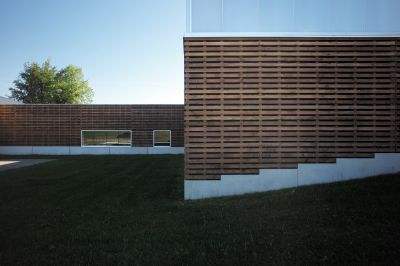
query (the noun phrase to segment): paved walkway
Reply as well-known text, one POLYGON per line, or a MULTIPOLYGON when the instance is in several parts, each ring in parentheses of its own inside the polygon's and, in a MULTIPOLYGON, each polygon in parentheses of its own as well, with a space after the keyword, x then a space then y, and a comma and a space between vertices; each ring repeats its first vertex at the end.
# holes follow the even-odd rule
POLYGON ((30 166, 37 164, 44 163, 50 161, 52 161, 52 159, 11 159, 9 160, 0 160, 0 171, 4 171, 14 169, 30 166))

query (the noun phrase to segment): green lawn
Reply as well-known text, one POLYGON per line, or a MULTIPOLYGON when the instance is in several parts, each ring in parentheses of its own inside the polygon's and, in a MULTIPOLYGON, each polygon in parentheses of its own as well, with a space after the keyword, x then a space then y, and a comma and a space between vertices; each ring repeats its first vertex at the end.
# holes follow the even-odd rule
POLYGON ((79 156, 66 157, 41 165, 0 173, 0 265, 188 265, 254 265, 333 264, 337 265, 360 264, 398 265, 400 255, 400 175, 396 175, 335 184, 315 186, 242 196, 183 202, 183 156, 79 156))

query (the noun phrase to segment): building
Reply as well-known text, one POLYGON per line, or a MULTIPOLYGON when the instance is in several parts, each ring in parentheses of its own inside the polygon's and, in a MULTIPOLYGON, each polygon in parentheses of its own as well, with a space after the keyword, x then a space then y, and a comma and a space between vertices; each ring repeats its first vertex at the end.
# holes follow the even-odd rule
POLYGON ((185 105, 0 105, 0 154, 146 154, 185 153, 185 199, 191 199, 240 194, 352 179, 400 171, 400 122, 399 118, 400 90, 400 21, 397 16, 400 5, 399 0, 187 0, 187 32, 184 37, 185 77, 185 105))
POLYGON ((400 2, 393 0, 376 1, 372 0, 335 1, 323 0, 187 0, 187 32, 184 38, 185 68, 185 198, 189 199, 238 194, 345 180, 400 171, 399 105, 400 51, 400 21, 396 12, 400 7, 400 2))
POLYGON ((54 155, 99 154, 176 154, 183 153, 183 105, 90 105, 25 104, 21 105, 0 105, 0 154, 31 154, 54 155))

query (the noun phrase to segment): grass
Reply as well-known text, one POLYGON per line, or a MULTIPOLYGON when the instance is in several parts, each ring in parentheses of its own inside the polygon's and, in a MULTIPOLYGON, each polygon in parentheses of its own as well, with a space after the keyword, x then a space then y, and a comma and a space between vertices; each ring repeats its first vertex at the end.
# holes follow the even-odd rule
POLYGON ((400 175, 390 176, 249 195, 184 202, 182 198, 183 192, 183 156, 90 156, 62 157, 58 160, 36 166, 0 173, 0 265, 263 265, 282 265, 327 264, 334 265, 367 264, 393 265, 398 263, 400 251, 400 175))

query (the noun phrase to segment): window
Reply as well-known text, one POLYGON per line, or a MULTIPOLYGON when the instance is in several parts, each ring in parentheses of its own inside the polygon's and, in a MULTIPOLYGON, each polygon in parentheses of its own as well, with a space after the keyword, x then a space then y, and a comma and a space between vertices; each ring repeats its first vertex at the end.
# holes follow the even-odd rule
POLYGON ((98 146, 131 146, 131 140, 132 132, 129 130, 82 130, 81 135, 81 144, 83 147, 98 146))
POLYGON ((169 130, 154 130, 153 133, 153 146, 156 147, 170 147, 171 145, 171 131, 169 130))

